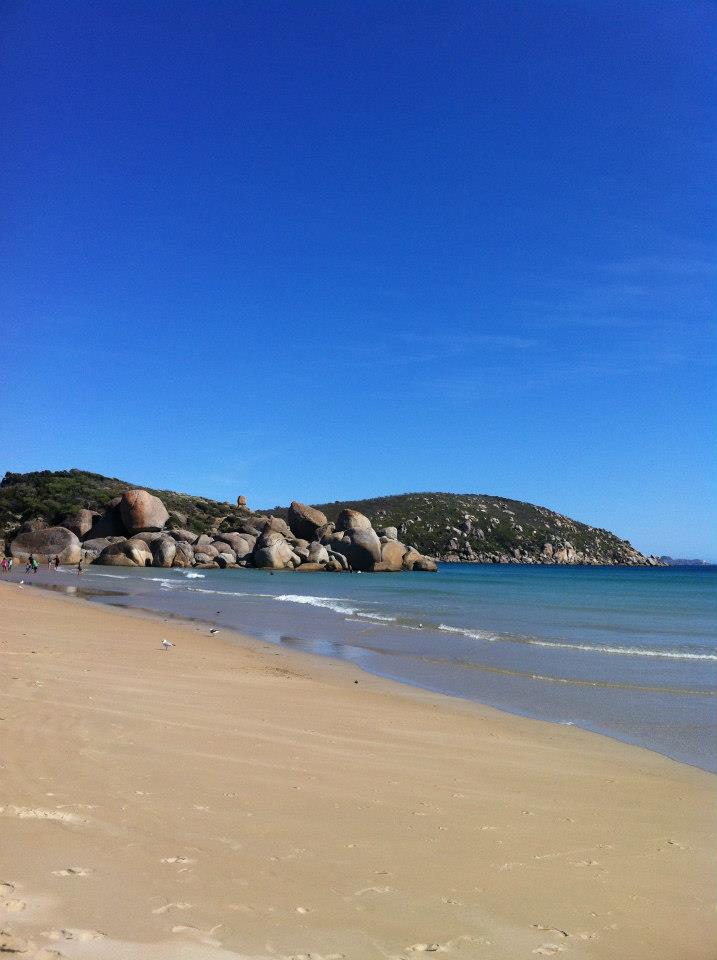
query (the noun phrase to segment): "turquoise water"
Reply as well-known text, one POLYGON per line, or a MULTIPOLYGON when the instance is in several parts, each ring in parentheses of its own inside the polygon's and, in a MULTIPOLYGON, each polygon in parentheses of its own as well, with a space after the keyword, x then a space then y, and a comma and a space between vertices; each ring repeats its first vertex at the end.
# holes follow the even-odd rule
MULTIPOLYGON (((81 578, 81 589, 103 602, 130 604, 211 621, 302 650, 348 659, 369 671, 434 690, 484 702, 523 715, 582 727, 652 748, 674 758, 717 771, 717 568, 609 568, 443 565, 437 574, 334 575, 246 570, 132 570, 91 567, 81 578)), ((76 587, 77 577, 70 573, 54 576, 55 584, 76 587)), ((54 578, 44 571, 39 578, 48 582, 54 578)))

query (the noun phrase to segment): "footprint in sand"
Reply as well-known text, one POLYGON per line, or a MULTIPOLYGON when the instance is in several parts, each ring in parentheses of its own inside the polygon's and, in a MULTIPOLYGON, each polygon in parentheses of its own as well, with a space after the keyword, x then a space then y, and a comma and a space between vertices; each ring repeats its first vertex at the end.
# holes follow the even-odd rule
POLYGON ((24 901, 16 899, 7 899, 3 897, 0 897, 0 908, 13 913, 22 911, 26 908, 26 904, 24 901))
POLYGON ((545 932, 551 932, 556 933, 565 938, 569 937, 569 933, 563 929, 550 926, 542 924, 537 923, 532 925, 534 929, 545 932))
POLYGON ((25 909, 26 905, 24 901, 14 898, 13 895, 15 891, 15 884, 11 882, 0 882, 0 909, 4 909, 8 912, 19 912, 25 909))
POLYGON ((80 942, 89 942, 104 939, 105 935, 97 931, 72 928, 65 928, 67 929, 52 930, 45 932, 41 935, 52 941, 68 940, 72 940, 80 942))
POLYGON ((411 952, 416 952, 431 953, 440 951, 442 948, 440 944, 436 943, 416 943, 407 948, 411 952))
POLYGON ((4 954, 21 954, 33 960, 63 960, 63 955, 55 950, 40 948, 31 940, 21 937, 16 936, 9 930, 0 930, 0 953, 4 954))
POLYGON ((190 858, 184 857, 168 857, 166 858, 162 858, 161 862, 168 864, 192 864, 196 863, 196 860, 190 858))
POLYGON ((52 874, 59 877, 76 878, 89 876, 92 871, 88 868, 71 866, 60 870, 52 871, 52 874))
POLYGON ((63 812, 59 810, 54 810, 42 808, 32 808, 13 805, 0 806, 0 815, 15 817, 19 819, 37 819, 57 821, 65 823, 85 823, 86 820, 74 814, 63 812))
POLYGON ((532 951, 533 954, 544 956, 553 956, 558 953, 564 951, 565 947, 552 943, 546 943, 532 951))
POLYGON ((165 913, 169 910, 173 908, 180 910, 190 909, 193 905, 187 902, 173 902, 152 910, 152 913, 156 915, 165 913))
POLYGON ((325 955, 313 953, 307 954, 306 953, 291 955, 287 960, 345 960, 345 955, 341 953, 334 953, 325 955))

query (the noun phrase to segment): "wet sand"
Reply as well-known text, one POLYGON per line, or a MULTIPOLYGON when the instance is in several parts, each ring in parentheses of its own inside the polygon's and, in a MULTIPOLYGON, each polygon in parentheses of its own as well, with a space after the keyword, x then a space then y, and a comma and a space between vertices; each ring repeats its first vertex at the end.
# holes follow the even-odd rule
POLYGON ((278 958, 410 960, 425 953, 490 960, 542 957, 695 960, 715 956, 714 896, 717 777, 650 752, 569 727, 541 723, 371 677, 350 665, 303 655, 246 638, 237 645, 197 624, 184 624, 49 595, 35 588, 0 583, 0 951, 30 958, 112 958, 120 960, 231 960, 235 958, 278 958), (176 647, 162 650, 163 637, 176 647))

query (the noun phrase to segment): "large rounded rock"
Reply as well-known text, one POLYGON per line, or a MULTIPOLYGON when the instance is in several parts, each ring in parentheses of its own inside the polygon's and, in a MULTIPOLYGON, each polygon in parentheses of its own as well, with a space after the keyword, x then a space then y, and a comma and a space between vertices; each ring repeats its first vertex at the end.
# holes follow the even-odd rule
POLYGON ((127 538, 123 537, 111 537, 87 539, 81 544, 83 549, 99 553, 112 543, 124 541, 127 538))
POLYGON ((309 547, 309 561, 312 563, 324 564, 328 563, 330 558, 328 551, 325 546, 317 541, 313 541, 309 547))
POLYGON ((236 533, 230 532, 231 533, 218 534, 214 542, 215 546, 220 549, 220 543, 225 543, 233 550, 236 555, 237 559, 246 559, 253 551, 257 538, 249 534, 236 533))
POLYGON ((185 568, 194 566, 194 551, 191 545, 184 541, 176 541, 176 549, 174 558, 172 564, 173 567, 178 567, 185 568))
POLYGON ((267 527, 256 542, 252 556, 253 563, 257 568, 284 569, 293 565, 293 559, 295 555, 290 544, 286 540, 282 534, 267 527))
POLYGON ((412 571, 416 562, 421 559, 421 554, 412 547, 408 547, 403 557, 403 569, 412 571))
POLYGON ((122 521, 129 536, 141 531, 159 531, 164 527, 169 518, 169 513, 160 499, 145 490, 129 490, 123 494, 119 506, 122 521))
POLYGON ((99 565, 122 566, 147 566, 151 565, 153 558, 149 545, 143 540, 130 539, 111 544, 102 551, 94 562, 99 565))
POLYGON ((200 550, 194 553, 194 562, 196 566, 208 566, 213 565, 217 555, 216 553, 211 555, 200 550))
POLYGON ((199 542, 193 546, 195 557, 199 554, 213 558, 217 555, 219 551, 215 545, 212 542, 199 544, 199 542))
POLYGON ((421 556, 413 563, 413 571, 432 572, 437 572, 437 562, 431 558, 425 556, 421 556))
POLYGON ((225 568, 229 566, 236 566, 236 556, 232 550, 227 547, 227 549, 219 553, 216 558, 216 561, 221 568, 225 568))
POLYGON ((340 543, 340 552, 346 557, 351 568, 355 570, 366 571, 372 570, 375 563, 381 561, 381 543, 376 533, 371 529, 354 529, 345 534, 340 543))
POLYGON ((175 540, 193 544, 197 541, 198 537, 196 533, 186 529, 179 528, 170 530, 169 533, 175 540))
POLYGON ((95 511, 87 509, 81 509, 76 514, 66 517, 63 521, 62 525, 73 532, 81 539, 87 536, 92 529, 96 521, 100 518, 101 514, 95 511))
POLYGON ((316 531, 328 522, 327 518, 321 511, 297 501, 292 501, 288 511, 288 524, 295 536, 312 542, 316 537, 316 531))
POLYGON ((387 526, 377 531, 380 537, 384 537, 388 540, 398 540, 398 529, 394 526, 387 526))
POLYGON ((394 539, 390 539, 381 545, 381 560, 385 566, 386 570, 393 572, 401 571, 403 568, 403 557, 406 550, 405 545, 394 539))
POLYGON ((165 532, 157 531, 143 531, 135 534, 133 538, 141 540, 150 545, 155 541, 167 536, 169 535, 165 532))
POLYGON ((43 529, 21 533, 12 542, 10 546, 11 555, 18 560, 26 560, 32 554, 40 562, 45 562, 58 555, 61 563, 70 564, 80 563, 81 555, 81 547, 79 539, 73 532, 63 527, 48 527, 43 529))
POLYGON ((288 525, 283 519, 270 515, 265 521, 263 528, 264 530, 268 526, 272 531, 280 533, 286 538, 289 538, 293 536, 292 531, 288 525))
POLYGON ((300 566, 296 567, 296 572, 324 572, 325 568, 325 565, 313 562, 303 562, 300 566))
POLYGON ((168 536, 162 536, 151 542, 150 547, 153 559, 153 566, 158 567, 168 568, 172 566, 177 552, 177 541, 168 536))
POLYGON ((336 530, 340 531, 363 530, 372 530, 372 524, 368 517, 357 511, 352 509, 346 508, 340 512, 336 522, 336 530))

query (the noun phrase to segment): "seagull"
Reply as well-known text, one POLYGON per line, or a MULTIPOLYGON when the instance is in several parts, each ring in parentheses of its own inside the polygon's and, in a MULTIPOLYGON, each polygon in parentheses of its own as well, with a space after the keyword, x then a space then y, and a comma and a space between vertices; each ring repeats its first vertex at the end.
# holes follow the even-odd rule
POLYGON ((168 639, 163 639, 161 642, 164 650, 168 650, 176 645, 168 639))
POLYGON ((208 632, 212 635, 216 635, 219 631, 219 630, 215 628, 213 628, 208 632))

